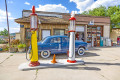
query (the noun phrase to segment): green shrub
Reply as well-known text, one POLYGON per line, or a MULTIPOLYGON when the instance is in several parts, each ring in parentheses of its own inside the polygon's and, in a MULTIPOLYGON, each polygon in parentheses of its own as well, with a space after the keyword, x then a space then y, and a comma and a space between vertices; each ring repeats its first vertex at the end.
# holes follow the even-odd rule
POLYGON ((4 45, 0 47, 2 50, 3 51, 8 51, 9 49, 8 45, 4 45))
POLYGON ((24 44, 20 44, 19 43, 18 48, 25 48, 27 46, 24 44))
POLYGON ((11 40, 11 44, 13 45, 17 45, 21 42, 17 39, 15 40, 11 40))
POLYGON ((7 47, 2 50, 7 51, 9 50, 9 47, 7 47))
POLYGON ((5 41, 1 39, 0 40, 0 44, 6 43, 5 42, 5 41))
POLYGON ((17 48, 17 45, 11 45, 10 48, 17 48))

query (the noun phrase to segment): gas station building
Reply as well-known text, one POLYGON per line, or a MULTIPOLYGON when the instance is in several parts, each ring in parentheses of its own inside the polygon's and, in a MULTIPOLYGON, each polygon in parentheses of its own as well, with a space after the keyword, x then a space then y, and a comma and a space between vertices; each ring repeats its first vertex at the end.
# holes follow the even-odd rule
MULTIPOLYGON (((89 16, 78 14, 75 15, 76 21, 76 35, 75 33, 76 40, 82 40, 88 43, 92 46, 100 46, 100 37, 104 37, 102 38, 106 39, 110 38, 110 19, 109 17, 95 16, 89 16)), ((64 13, 50 12, 36 11, 36 13, 38 16, 38 28, 37 35, 38 41, 39 41, 48 36, 55 35, 68 35, 68 30, 70 14, 68 13, 64 13)), ((33 12, 30 10, 23 10, 22 13, 22 18, 15 19, 15 22, 20 24, 20 38, 22 43, 23 43, 27 42, 29 46, 30 40, 30 36, 31 36, 29 31, 30 29, 30 14, 33 12)))

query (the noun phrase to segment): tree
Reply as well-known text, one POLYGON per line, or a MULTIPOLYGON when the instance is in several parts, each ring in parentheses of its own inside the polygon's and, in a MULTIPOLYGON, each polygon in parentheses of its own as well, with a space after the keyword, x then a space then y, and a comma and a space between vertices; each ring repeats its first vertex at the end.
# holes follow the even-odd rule
POLYGON ((119 6, 110 6, 109 8, 108 6, 107 12, 107 16, 110 17, 111 17, 111 28, 116 27, 120 28, 120 10, 119 6))
POLYGON ((92 9, 94 10, 85 11, 81 14, 86 15, 99 16, 106 16, 106 7, 102 6, 101 6, 97 8, 92 9))
POLYGON ((4 31, 0 31, 0 35, 7 36, 8 36, 8 30, 6 29, 2 30, 4 31))
POLYGON ((111 6, 107 8, 105 6, 101 6, 92 10, 86 11, 85 11, 81 14, 85 15, 89 15, 96 16, 101 16, 110 17, 111 21, 111 30, 113 27, 117 27, 120 28, 120 7, 118 6, 111 6))

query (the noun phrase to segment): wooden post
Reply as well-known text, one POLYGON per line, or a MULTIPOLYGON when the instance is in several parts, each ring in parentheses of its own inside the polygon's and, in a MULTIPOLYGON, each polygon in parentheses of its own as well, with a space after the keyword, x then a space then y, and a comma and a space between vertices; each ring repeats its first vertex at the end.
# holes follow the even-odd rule
POLYGON ((84 30, 84 42, 87 42, 87 25, 85 25, 84 30))
POLYGON ((9 53, 10 51, 10 35, 9 26, 8 13, 7 8, 7 4, 6 0, 5 0, 6 12, 7 21, 8 31, 9 43, 9 53))

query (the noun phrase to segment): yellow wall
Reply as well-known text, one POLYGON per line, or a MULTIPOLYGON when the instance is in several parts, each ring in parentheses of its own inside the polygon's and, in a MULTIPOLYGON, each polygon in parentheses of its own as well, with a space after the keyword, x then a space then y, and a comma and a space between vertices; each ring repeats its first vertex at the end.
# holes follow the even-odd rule
MULTIPOLYGON (((65 34, 67 34, 68 26, 67 24, 40 24, 39 26, 38 24, 39 30, 39 42, 41 39, 42 35, 41 31, 42 32, 41 30, 46 29, 50 29, 51 31, 51 35, 54 35, 54 29, 64 29, 65 30, 65 34)), ((26 39, 25 38, 25 28, 30 28, 30 24, 28 23, 21 23, 19 24, 24 25, 24 28, 20 28, 20 30, 21 42, 24 43, 26 39)), ((30 39, 26 40, 29 41, 29 40, 30 39)))
POLYGON ((112 29, 112 31, 110 37, 114 43, 117 43, 117 36, 120 36, 120 29, 112 29))
POLYGON ((42 35, 41 31, 44 29, 50 29, 51 31, 51 35, 54 35, 54 29, 64 29, 65 30, 65 34, 67 34, 66 28, 67 29, 68 29, 68 25, 61 25, 53 24, 55 25, 51 24, 40 24, 42 25, 38 25, 40 26, 39 33, 40 37, 39 37, 41 41, 41 35, 42 35))

